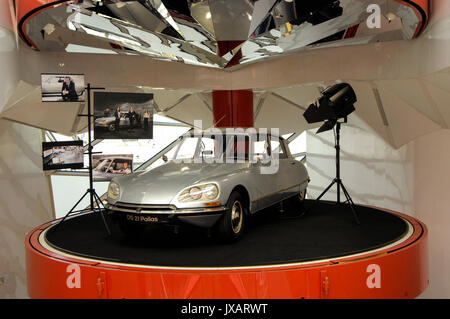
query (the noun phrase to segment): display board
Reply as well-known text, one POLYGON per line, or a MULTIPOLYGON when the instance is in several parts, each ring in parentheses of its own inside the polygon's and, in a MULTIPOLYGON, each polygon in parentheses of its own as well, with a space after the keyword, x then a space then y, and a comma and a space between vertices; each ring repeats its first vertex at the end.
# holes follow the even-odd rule
POLYGON ((84 156, 83 141, 78 141, 56 142, 43 142, 42 145, 43 170, 51 170, 68 168, 77 169, 83 168, 84 164, 84 156))
POLYGON ((84 75, 78 74, 41 74, 41 82, 42 102, 85 102, 85 80, 84 75))
POLYGON ((98 92, 94 92, 94 139, 153 139, 153 111, 154 103, 153 94, 139 93, 98 92))
POLYGON ((106 154, 104 155, 93 155, 93 177, 94 181, 110 181, 114 177, 132 173, 133 171, 133 154, 106 154))

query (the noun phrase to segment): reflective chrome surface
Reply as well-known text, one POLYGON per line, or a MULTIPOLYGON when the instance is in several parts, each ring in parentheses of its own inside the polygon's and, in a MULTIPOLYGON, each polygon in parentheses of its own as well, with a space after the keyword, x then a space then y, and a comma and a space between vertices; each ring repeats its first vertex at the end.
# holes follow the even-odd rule
POLYGON ((233 205, 231 213, 231 224, 233 232, 237 234, 239 233, 242 227, 243 221, 243 211, 241 203, 237 200, 233 205))
POLYGON ((131 1, 109 0, 102 1, 86 0, 79 4, 73 1, 66 6, 60 6, 47 10, 31 19, 27 24, 27 34, 40 50, 136 55, 141 54, 164 60, 175 61, 202 66, 225 68, 234 57, 237 64, 244 64, 300 50, 334 46, 361 44, 372 42, 411 39, 415 34, 419 20, 412 8, 394 0, 291 0, 147 0, 131 1), (367 7, 375 3, 381 8, 380 28, 369 28, 366 22, 372 13, 367 7), (226 48, 220 44, 230 41, 234 44, 226 48))

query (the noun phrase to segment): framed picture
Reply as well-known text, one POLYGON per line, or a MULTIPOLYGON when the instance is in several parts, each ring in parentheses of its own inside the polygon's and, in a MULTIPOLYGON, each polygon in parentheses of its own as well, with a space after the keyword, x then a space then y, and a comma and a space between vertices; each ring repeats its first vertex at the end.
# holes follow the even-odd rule
POLYGON ((69 168, 75 169, 79 169, 84 167, 84 156, 83 141, 68 141, 66 142, 43 142, 42 145, 43 170, 51 170, 69 168))
POLYGON ((94 181, 110 181, 114 177, 132 173, 133 171, 133 154, 114 154, 112 155, 93 155, 93 177, 94 181))
POLYGON ((42 102, 85 102, 85 79, 84 75, 78 74, 41 74, 41 82, 42 102))
POLYGON ((139 93, 96 92, 94 92, 94 139, 153 139, 153 113, 154 103, 153 94, 139 93))

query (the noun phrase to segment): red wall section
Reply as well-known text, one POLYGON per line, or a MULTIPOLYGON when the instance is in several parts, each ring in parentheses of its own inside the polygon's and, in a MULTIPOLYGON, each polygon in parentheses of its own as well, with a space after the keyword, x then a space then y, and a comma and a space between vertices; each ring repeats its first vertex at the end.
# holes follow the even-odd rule
POLYGON ((232 117, 233 111, 231 90, 217 90, 212 92, 213 112, 213 119, 215 127, 233 127, 233 119, 232 117))
POLYGON ((218 90, 212 92, 213 104, 213 112, 214 126, 219 128, 226 127, 253 127, 254 122, 253 111, 253 94, 252 90, 218 90))

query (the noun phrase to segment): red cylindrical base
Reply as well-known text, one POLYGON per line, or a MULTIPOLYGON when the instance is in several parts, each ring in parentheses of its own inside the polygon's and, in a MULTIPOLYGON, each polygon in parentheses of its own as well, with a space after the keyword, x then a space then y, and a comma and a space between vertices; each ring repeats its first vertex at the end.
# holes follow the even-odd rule
POLYGON ((350 298, 354 299, 369 298, 414 298, 421 294, 428 286, 427 247, 427 229, 420 221, 408 216, 395 213, 409 222, 412 227, 409 235, 402 241, 373 251, 351 256, 302 263, 230 268, 195 268, 163 267, 114 263, 74 256, 52 248, 45 243, 44 233, 54 222, 43 225, 30 232, 26 238, 26 254, 29 297, 34 298, 208 298, 222 298, 226 299, 241 298, 296 298, 350 298))

